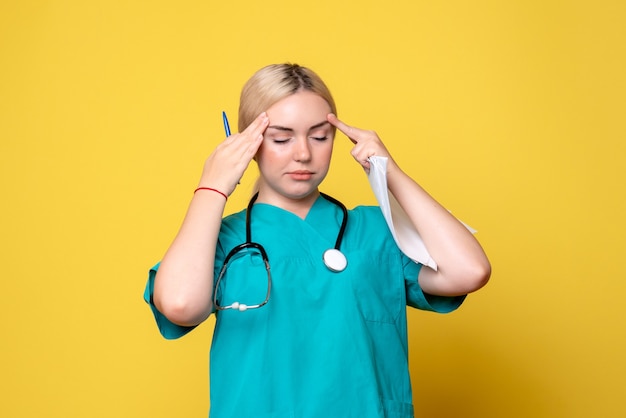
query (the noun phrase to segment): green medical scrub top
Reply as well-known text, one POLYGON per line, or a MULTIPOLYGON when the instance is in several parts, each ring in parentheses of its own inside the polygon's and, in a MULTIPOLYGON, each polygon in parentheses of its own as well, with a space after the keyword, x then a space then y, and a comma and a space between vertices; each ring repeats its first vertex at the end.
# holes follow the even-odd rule
MULTIPOLYGON (((412 394, 409 375, 406 306, 443 313, 449 312, 460 306, 465 297, 438 297, 424 294, 416 281, 421 265, 413 262, 399 250, 378 207, 360 206, 350 211, 341 249, 349 263, 343 272, 331 272, 322 261, 323 251, 334 247, 343 216, 340 208, 320 196, 304 220, 278 207, 260 203, 254 205, 251 222, 252 241, 262 244, 267 252, 271 268, 272 283, 270 301, 263 307, 243 312, 232 310, 216 312, 216 322, 210 354, 210 417, 299 418, 341 417, 370 418, 413 418, 412 394)), ((233 257, 218 289, 220 305, 228 305, 235 301, 254 305, 264 300, 267 289, 267 275, 259 254, 249 252, 233 257)), ((216 250, 215 279, 229 250, 245 241, 245 210, 224 218, 216 250)), ((165 338, 178 338, 193 329, 172 324, 151 304, 159 329, 165 338)), ((150 272, 144 298, 150 304, 157 264, 150 272)))

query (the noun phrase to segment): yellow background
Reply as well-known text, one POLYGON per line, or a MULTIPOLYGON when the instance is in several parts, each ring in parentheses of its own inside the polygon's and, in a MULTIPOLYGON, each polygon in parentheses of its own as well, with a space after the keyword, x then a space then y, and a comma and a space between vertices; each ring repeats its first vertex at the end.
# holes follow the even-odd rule
MULTIPOLYGON (((625 238, 625 3, 620 1, 342 1, 58 1, 4 1, 0 6, 0 138, 2 214, 0 215, 1 417, 204 417, 208 407, 207 363, 212 321, 175 343, 162 340, 141 297, 148 268, 161 257, 178 228, 206 156, 223 137, 220 111, 227 110, 235 127, 239 90, 253 71, 268 63, 291 61, 312 67, 329 83, 345 122, 377 131, 403 167, 458 217, 474 227, 493 264, 492 281, 454 314, 442 316, 411 310, 410 357, 417 417, 626 417, 625 238)), ((351 205, 375 202, 363 172, 350 158, 348 140, 340 136, 325 191, 351 205)), ((252 168, 228 204, 229 213, 245 205, 256 172, 252 168)))

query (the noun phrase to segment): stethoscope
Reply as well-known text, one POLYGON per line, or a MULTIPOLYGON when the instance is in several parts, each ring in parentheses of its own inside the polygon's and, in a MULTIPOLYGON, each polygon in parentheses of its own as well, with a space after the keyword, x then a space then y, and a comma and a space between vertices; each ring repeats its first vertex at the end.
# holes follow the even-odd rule
MULTIPOLYGON (((271 292, 271 276, 269 260, 266 251, 262 245, 251 240, 251 215, 253 206, 258 197, 258 192, 251 199, 248 205, 246 213, 246 242, 236 246, 229 252, 225 259, 215 284, 213 299, 213 303, 216 310, 228 310, 230 309, 242 311, 259 308, 265 305, 269 300, 271 292), (267 272, 268 281, 267 292, 264 301, 258 304, 251 305, 235 302, 229 305, 219 305, 217 295, 220 283, 227 268, 229 261, 238 253, 244 249, 257 249, 261 256, 267 272)), ((341 209, 343 214, 343 218, 341 224, 334 248, 327 249, 322 255, 322 259, 326 267, 333 272, 342 272, 347 266, 347 259, 340 249, 347 223, 348 217, 348 212, 346 208, 342 203, 328 195, 320 192, 321 196, 341 209)))

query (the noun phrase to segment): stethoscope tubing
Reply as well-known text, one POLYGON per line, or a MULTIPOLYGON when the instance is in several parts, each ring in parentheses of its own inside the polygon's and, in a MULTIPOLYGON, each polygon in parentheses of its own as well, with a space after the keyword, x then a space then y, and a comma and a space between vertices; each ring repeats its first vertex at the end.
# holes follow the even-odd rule
MULTIPOLYGON (((266 251, 262 245, 252 241, 251 230, 251 215, 253 206, 258 197, 258 192, 250 199, 246 213, 246 242, 236 246, 228 253, 215 283, 215 287, 213 297, 214 308, 221 311, 230 309, 242 311, 259 308, 268 303, 271 292, 272 281, 270 269, 269 258, 266 251), (235 302, 226 306, 221 306, 217 300, 217 294, 219 285, 226 270, 229 262, 232 257, 242 250, 247 248, 253 248, 259 251, 263 260, 268 276, 268 286, 266 296, 262 303, 254 305, 248 305, 235 302)), ((340 248, 347 225, 348 217, 348 213, 347 209, 341 202, 326 194, 319 192, 322 197, 339 207, 342 211, 343 217, 338 235, 334 246, 335 255, 339 254, 341 260, 338 267, 331 265, 327 261, 325 252, 323 259, 326 266, 332 271, 339 272, 344 270, 347 262, 344 255, 341 253, 340 248)), ((328 249, 327 253, 334 251, 328 249)))
MULTIPOLYGON (((342 210, 343 216, 339 232, 337 236, 334 248, 339 251, 347 225, 348 217, 348 212, 346 207, 341 202, 334 198, 320 191, 320 195, 324 198, 337 206, 342 210)), ((253 206, 256 201, 258 197, 258 191, 251 199, 247 207, 246 216, 246 243, 251 243, 251 214, 253 206)))
POLYGON ((341 202, 334 198, 324 193, 320 192, 320 195, 327 200, 333 203, 341 209, 343 214, 342 223, 341 223, 339 232, 336 240, 335 247, 336 250, 340 250, 340 248, 343 238, 345 230, 347 226, 348 215, 347 208, 341 202))

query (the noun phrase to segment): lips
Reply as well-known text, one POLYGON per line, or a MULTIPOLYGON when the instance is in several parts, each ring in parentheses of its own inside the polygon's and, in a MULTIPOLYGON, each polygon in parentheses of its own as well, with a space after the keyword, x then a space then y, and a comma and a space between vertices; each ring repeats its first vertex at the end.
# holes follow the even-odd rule
POLYGON ((306 170, 298 170, 290 172, 288 174, 292 179, 299 180, 307 180, 311 178, 312 177, 314 173, 306 170))

